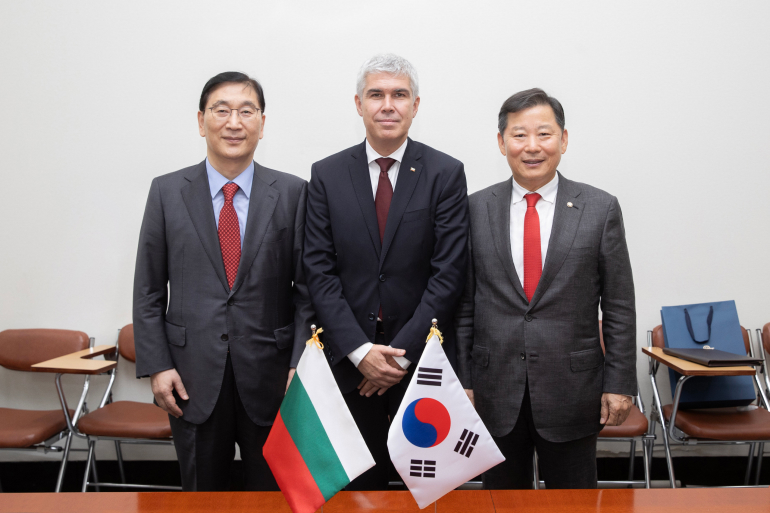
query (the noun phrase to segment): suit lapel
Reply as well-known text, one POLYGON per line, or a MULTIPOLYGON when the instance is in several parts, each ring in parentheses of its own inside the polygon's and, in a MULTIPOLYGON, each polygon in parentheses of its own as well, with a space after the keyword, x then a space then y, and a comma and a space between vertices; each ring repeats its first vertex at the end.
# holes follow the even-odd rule
POLYGON ((419 180, 423 166, 419 161, 422 155, 414 141, 409 138, 402 162, 400 165, 396 185, 390 206, 382 246, 382 254, 380 258, 380 270, 384 262, 389 248, 397 231, 404 213, 419 180))
POLYGON ((376 211, 374 201, 371 182, 365 148, 365 143, 362 143, 356 147, 351 155, 351 160, 349 164, 349 170, 354 190, 376 253, 379 259, 381 251, 381 245, 376 211))
POLYGON ((572 246, 582 214, 584 203, 578 200, 581 191, 572 181, 565 179, 559 172, 559 183, 554 208, 554 218, 546 258, 540 280, 530 303, 530 310, 544 294, 551 282, 557 274, 572 246), (572 207, 567 206, 568 202, 572 203, 572 207))
POLYGON ((195 172, 185 178, 191 182, 181 189, 182 197, 194 227, 215 271, 226 291, 229 291, 217 231, 205 162, 205 160, 195 168, 195 172))
POLYGON ((229 295, 234 294, 245 280, 255 259, 277 204, 280 193, 269 185, 276 181, 270 172, 255 162, 254 177, 252 183, 252 188, 249 200, 249 209, 240 262, 233 288, 229 295))
POLYGON ((526 301, 526 297, 521 283, 516 272, 512 258, 510 234, 510 212, 512 193, 512 178, 500 184, 493 192, 494 197, 487 202, 489 220, 493 238, 497 251, 499 257, 503 263, 505 270, 517 293, 526 301))

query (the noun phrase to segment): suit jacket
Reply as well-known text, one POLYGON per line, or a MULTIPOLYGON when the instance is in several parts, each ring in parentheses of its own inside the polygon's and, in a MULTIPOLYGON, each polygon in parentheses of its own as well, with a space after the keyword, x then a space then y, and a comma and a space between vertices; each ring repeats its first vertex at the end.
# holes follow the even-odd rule
POLYGON ((510 239, 510 208, 512 193, 512 178, 470 196, 471 227, 469 268, 466 285, 458 312, 458 365, 463 386, 474 390, 477 411, 493 436, 502 436, 513 430, 528 381, 534 422, 539 434, 547 440, 561 442, 582 438, 599 432, 602 392, 632 395, 636 394, 636 321, 633 279, 620 208, 616 198, 596 188, 568 180, 560 174, 551 235, 541 277, 531 302, 527 300, 513 264, 510 239), (599 334, 598 311, 601 306, 606 357, 602 352, 599 334))
MULTIPOLYGON (((385 343, 406 350, 405 357, 416 365, 421 355, 434 317, 445 338, 444 348, 451 362, 455 362, 454 314, 464 282, 467 263, 466 252, 468 222, 467 189, 463 164, 447 155, 410 139, 401 164, 381 244, 364 142, 313 164, 309 186, 304 261, 311 298, 324 331, 323 341, 332 370, 343 393, 353 391, 363 377, 346 356, 367 341, 374 342, 378 309, 382 306, 385 343)), ((409 381, 408 376, 401 382, 405 386, 409 381)))
POLYGON ((232 290, 228 286, 217 231, 205 162, 156 178, 152 182, 140 234, 134 284, 133 316, 137 361, 137 377, 144 377, 166 369, 177 368, 189 396, 189 401, 176 400, 183 412, 183 419, 195 424, 204 423, 217 402, 229 349, 239 395, 251 420, 262 426, 271 425, 283 398, 290 366, 296 366, 310 332, 312 312, 302 269, 302 255, 307 183, 300 178, 263 167, 256 162, 240 263, 232 290))

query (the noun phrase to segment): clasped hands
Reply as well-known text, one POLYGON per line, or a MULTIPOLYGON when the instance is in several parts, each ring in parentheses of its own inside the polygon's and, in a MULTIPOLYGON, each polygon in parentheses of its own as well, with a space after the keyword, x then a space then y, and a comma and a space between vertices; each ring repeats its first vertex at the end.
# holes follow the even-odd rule
POLYGON ((365 376, 357 388, 362 396, 370 397, 375 393, 382 395, 392 386, 400 382, 407 373, 395 360, 393 356, 404 356, 406 352, 404 349, 400 349, 378 344, 374 344, 358 366, 358 370, 365 376))

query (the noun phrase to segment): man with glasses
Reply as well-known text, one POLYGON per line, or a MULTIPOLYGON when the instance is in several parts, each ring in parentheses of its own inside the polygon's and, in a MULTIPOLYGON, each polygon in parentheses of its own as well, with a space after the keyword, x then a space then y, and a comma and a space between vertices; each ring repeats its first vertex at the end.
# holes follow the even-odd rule
POLYGON ((214 77, 202 88, 198 116, 199 133, 207 142, 207 157, 202 163, 153 179, 141 228, 134 283, 134 322, 138 377, 150 377, 156 403, 169 414, 185 492, 229 490, 230 467, 238 444, 243 462, 245 487, 249 490, 278 490, 261 450, 310 332, 312 313, 303 274, 302 257, 307 183, 303 179, 261 166, 252 159, 259 141, 264 136, 265 100, 261 84, 241 72, 225 72, 214 77))

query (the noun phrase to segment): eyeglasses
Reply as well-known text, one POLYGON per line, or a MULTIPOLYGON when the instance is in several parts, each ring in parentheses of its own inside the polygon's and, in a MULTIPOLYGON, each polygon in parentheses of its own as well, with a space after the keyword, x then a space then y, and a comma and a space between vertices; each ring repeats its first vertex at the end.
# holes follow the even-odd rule
POLYGON ((215 118, 223 121, 231 116, 231 112, 233 111, 237 112, 243 121, 249 121, 256 118, 261 109, 250 106, 243 107, 238 109, 232 109, 228 107, 220 105, 221 106, 210 107, 209 109, 215 118))

